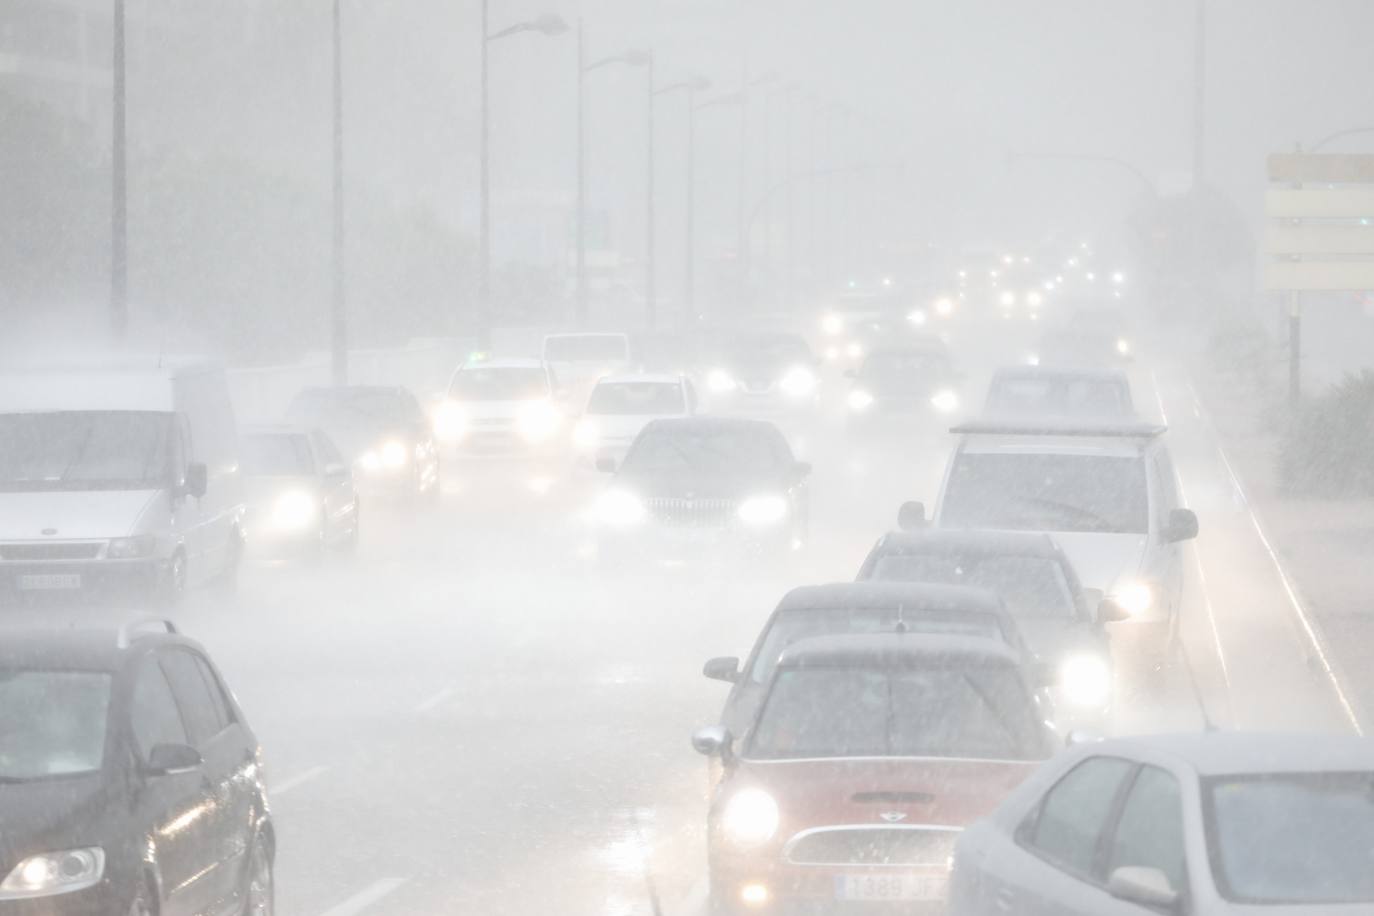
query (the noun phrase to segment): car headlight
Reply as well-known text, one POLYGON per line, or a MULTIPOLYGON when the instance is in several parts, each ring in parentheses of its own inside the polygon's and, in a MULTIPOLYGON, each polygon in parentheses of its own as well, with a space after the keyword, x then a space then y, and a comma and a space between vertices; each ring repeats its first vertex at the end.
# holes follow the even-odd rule
POLYGON ((309 493, 298 489, 282 493, 276 500, 273 506, 271 521, 275 528, 283 530, 299 530, 309 527, 316 521, 318 510, 317 500, 309 493))
POLYGON ((641 522, 647 513, 644 503, 638 496, 623 489, 610 489, 603 493, 597 501, 595 510, 597 521, 613 527, 631 527, 641 522))
POLYGON ((816 376, 812 371, 804 367, 799 366, 791 369, 785 373, 779 383, 779 387, 784 394, 793 397, 804 397, 813 393, 817 384, 816 376))
POLYGON ((934 301, 934 309, 937 315, 944 317, 951 315, 954 310, 954 301, 948 297, 941 297, 934 301))
POLYGON ((833 314, 827 314, 821 318, 821 329, 825 334, 833 336, 841 334, 844 329, 844 321, 839 315, 833 314))
POLYGON ((516 422, 517 429, 523 438, 532 443, 542 442, 552 437, 557 431, 562 418, 555 406, 547 401, 540 400, 525 404, 517 411, 516 422))
POLYGON ((910 323, 917 326, 921 326, 927 323, 927 315, 925 311, 917 309, 908 314, 907 318, 910 323))
POLYGON ((1027 355, 1026 360, 1027 365, 1034 367, 1040 365, 1040 358, 1038 354, 1032 353, 1027 355))
POLYGON ((1128 583, 1117 589, 1111 597, 1129 614, 1133 617, 1139 616, 1150 610, 1154 602, 1154 590, 1148 583, 1136 581, 1128 583))
POLYGON ((147 557, 153 554, 156 543, 156 537, 152 534, 142 534, 137 536, 118 538, 113 539, 109 542, 106 554, 108 559, 135 559, 147 557))
POLYGON ((854 389, 848 394, 847 402, 850 409, 857 411, 864 411, 870 408, 874 402, 874 396, 866 390, 862 389, 854 389))
POLYGON ((1016 301, 1015 296, 1011 291, 1003 291, 999 298, 1000 305, 1005 308, 1009 308, 1014 306, 1016 301))
POLYGON ((839 358, 840 352, 838 347, 833 345, 826 347, 824 353, 824 358, 828 361, 832 362, 839 358))
POLYGON ((584 417, 576 425, 573 430, 573 438, 574 446, 580 450, 589 451, 594 449, 599 445, 601 436, 600 425, 593 419, 584 417))
POLYGON ((708 373, 707 380, 707 388, 714 393, 727 393, 735 390, 736 383, 732 376, 724 369, 715 369, 708 373))
POLYGON ((939 391, 931 397, 930 402, 933 407, 938 411, 942 413, 948 413, 957 409, 959 405, 959 400, 957 394, 952 390, 948 389, 944 389, 939 391))
POLYGON ((1059 685, 1063 699, 1073 706, 1089 708, 1101 708, 1107 704, 1111 696, 1112 682, 1111 668, 1103 658, 1094 654, 1084 654, 1071 657, 1061 665, 1059 673, 1059 685))
POLYGON ((96 846, 34 855, 19 862, 0 884, 0 899, 13 900, 51 896, 81 890, 98 884, 104 875, 105 857, 104 850, 96 846))
POLYGON ((384 443, 380 451, 380 461, 383 467, 394 470, 402 467, 409 461, 410 451, 406 444, 398 440, 391 440, 384 443))
POLYGON ((738 516, 745 524, 753 526, 762 526, 775 524, 785 518, 788 513, 788 501, 780 495, 770 494, 746 498, 738 508, 738 516))
POLYGON ((743 847, 756 846, 766 842, 773 837, 779 825, 779 808, 773 797, 763 790, 747 787, 734 794, 724 807, 720 820, 720 828, 726 839, 735 845, 743 847))
POLYGON ((1037 308, 1043 304, 1043 295, 1037 291, 1032 291, 1027 294, 1026 299, 1027 304, 1032 308, 1037 308))
POLYGON ((1116 340, 1116 349, 1119 354, 1124 355, 1129 355, 1131 351, 1130 342, 1123 338, 1116 340))
POLYGON ((466 435, 468 426, 466 411, 456 402, 449 400, 445 400, 436 407, 433 414, 433 427, 437 438, 444 442, 451 443, 459 441, 466 435))

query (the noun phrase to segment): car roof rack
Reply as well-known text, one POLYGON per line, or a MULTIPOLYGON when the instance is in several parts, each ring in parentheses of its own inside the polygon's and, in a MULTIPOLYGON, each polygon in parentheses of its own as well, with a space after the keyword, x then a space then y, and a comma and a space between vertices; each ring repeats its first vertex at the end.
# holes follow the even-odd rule
POLYGON ((137 636, 139 631, 151 625, 159 626, 165 634, 176 635, 179 631, 171 620, 154 616, 142 616, 130 620, 121 625, 118 632, 117 641, 118 648, 128 648, 137 636))
POLYGON ((958 435, 1001 435, 1152 439, 1166 433, 1167 426, 1142 422, 1104 422, 1098 423, 1070 420, 1038 419, 1016 420, 987 419, 969 421, 950 428, 950 433, 958 435))

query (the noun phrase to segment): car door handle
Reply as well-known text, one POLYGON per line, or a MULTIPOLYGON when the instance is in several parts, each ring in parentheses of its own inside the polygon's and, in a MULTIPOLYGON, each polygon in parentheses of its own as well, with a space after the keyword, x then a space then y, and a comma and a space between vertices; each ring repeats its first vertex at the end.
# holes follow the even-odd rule
POLYGON ((1010 912, 1015 904, 1015 895, 1010 889, 1002 888, 997 891, 995 897, 995 902, 998 909, 1004 912, 1010 912))

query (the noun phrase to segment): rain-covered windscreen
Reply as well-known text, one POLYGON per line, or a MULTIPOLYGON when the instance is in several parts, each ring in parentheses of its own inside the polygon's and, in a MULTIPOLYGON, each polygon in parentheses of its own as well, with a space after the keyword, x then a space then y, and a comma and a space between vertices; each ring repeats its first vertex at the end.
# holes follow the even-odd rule
POLYGON ((685 413, 686 407, 682 385, 675 383, 653 382, 610 382, 597 385, 589 400, 586 413, 600 415, 667 416, 685 413))
POLYGON ((1215 874, 1223 896, 1236 903, 1299 905, 1374 903, 1374 772, 1253 775, 1211 778, 1204 781, 1204 813, 1215 874))
POLYGON ((778 613, 763 639, 748 675, 749 679, 757 684, 765 683, 772 674, 783 651, 794 643, 807 638, 836 635, 861 635, 899 632, 950 635, 978 636, 1000 640, 1006 637, 996 616, 979 612, 945 612, 911 611, 903 612, 900 617, 895 609, 838 608, 834 609, 785 611, 778 613))
POLYGON ((306 435, 289 434, 252 434, 241 437, 240 444, 242 466, 245 473, 255 476, 307 476, 314 473, 314 461, 306 435))
POLYGON ((101 672, 0 668, 0 783, 28 781, 87 773, 100 769, 104 755, 107 715, 111 692, 111 676, 101 672))
POLYGON ((449 390, 449 396, 460 401, 512 401, 531 400, 548 397, 550 393, 548 379, 544 370, 533 367, 467 367, 454 375, 449 390))
POLYGON ((989 392, 986 407, 988 412, 1013 416, 1026 415, 1043 415, 1065 417, 1128 417, 1133 415, 1132 403, 1126 381, 1111 376, 1073 375, 1047 375, 1043 377, 1028 376, 995 378, 989 392))
POLYGON ((594 362, 618 363, 626 361, 629 357, 627 340, 624 336, 609 334, 592 334, 588 335, 555 335, 544 339, 543 356, 546 362, 589 363, 594 362))
POLYGON ((940 522, 943 527, 1037 531, 1144 534, 1148 529, 1148 496, 1144 463, 1140 457, 1071 454, 1019 453, 964 453, 954 463, 943 499, 940 522))
POLYGON ((907 352, 876 352, 866 359, 859 373, 860 378, 872 387, 882 390, 900 391, 913 385, 938 379, 948 374, 949 367, 947 357, 942 353, 934 351, 911 351, 907 352))
POLYGON ((172 440, 175 430, 174 415, 166 412, 121 411, 64 411, 54 412, 0 414, 0 491, 113 490, 155 489, 166 485, 171 475, 172 440))
POLYGON ((875 562, 871 578, 876 580, 922 582, 978 587, 997 593, 1013 616, 1028 618, 1071 618, 1076 611, 1073 597, 1058 562, 1051 559, 1016 555, 962 556, 943 554, 894 554, 881 555, 875 562))
POLYGON ((880 667, 825 667, 785 669, 778 672, 750 736, 746 756, 758 759, 894 756, 1003 759, 1030 759, 1039 755, 1040 746, 1033 708, 1014 669, 1009 666, 976 666, 887 669, 880 667))
POLYGON ((786 463, 785 446, 767 428, 741 424, 709 425, 664 422, 650 425, 638 438, 626 458, 622 468, 625 473, 640 474, 707 473, 730 475, 771 474, 781 471, 786 463))

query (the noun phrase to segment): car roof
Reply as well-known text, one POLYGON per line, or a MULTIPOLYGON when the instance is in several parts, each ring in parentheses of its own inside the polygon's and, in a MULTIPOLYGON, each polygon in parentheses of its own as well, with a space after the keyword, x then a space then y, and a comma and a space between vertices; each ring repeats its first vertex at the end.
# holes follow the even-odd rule
POLYGON ((526 358, 504 357, 500 358, 485 359, 466 362, 459 367, 457 371, 481 369, 545 369, 545 364, 542 360, 535 358, 526 358))
POLYGON ((873 635, 835 635, 800 640, 783 651, 778 662, 778 669, 816 666, 827 667, 913 667, 935 663, 958 662, 970 664, 999 664, 1019 667, 1021 660, 1017 653, 1003 641, 989 637, 908 632, 873 635))
POLYGON ((691 430, 696 429, 707 431, 716 430, 748 430, 752 431, 777 430, 776 425, 769 421, 735 417, 705 416, 659 418, 651 421, 646 428, 663 428, 691 430))
POLYGON ((1094 454, 1127 457, 1139 456, 1167 431, 1167 427, 1146 422, 1106 418, 1082 418, 1040 417, 1028 419, 985 417, 952 427, 950 433, 961 436, 959 448, 970 453, 1073 454, 1094 454))
POLYGON ((1285 773, 1374 771, 1374 740, 1352 735, 1297 734, 1223 731, 1114 739, 1092 745, 1093 753, 1137 757, 1141 751, 1168 755, 1203 776, 1285 773))
POLYGON ((659 384, 679 386, 682 382, 682 376, 674 373, 627 373, 625 374, 615 374, 603 376, 597 381, 596 385, 619 384, 659 384))
POLYGON ((932 555, 1029 556, 1058 559, 1063 554, 1050 535, 1039 532, 1019 532, 929 528, 914 531, 891 532, 883 536, 874 549, 874 553, 883 554, 932 555))
POLYGON ((778 611, 836 610, 849 608, 907 610, 918 612, 922 610, 957 610, 998 613, 1004 612, 1003 605, 995 593, 989 590, 963 586, 923 583, 863 581, 797 587, 788 592, 778 604, 778 611))
POLYGON ((173 632, 134 627, 126 630, 116 626, 87 627, 83 626, 19 626, 0 630, 0 667, 8 666, 45 668, 49 667, 114 672, 121 668, 131 652, 151 646, 172 645, 196 646, 195 642, 173 632))
POLYGON ((1070 368, 1035 366, 1005 367, 996 370, 993 379, 994 383, 1005 380, 1098 381, 1128 386, 1129 382, 1127 375, 1123 370, 1114 368, 1070 368))

